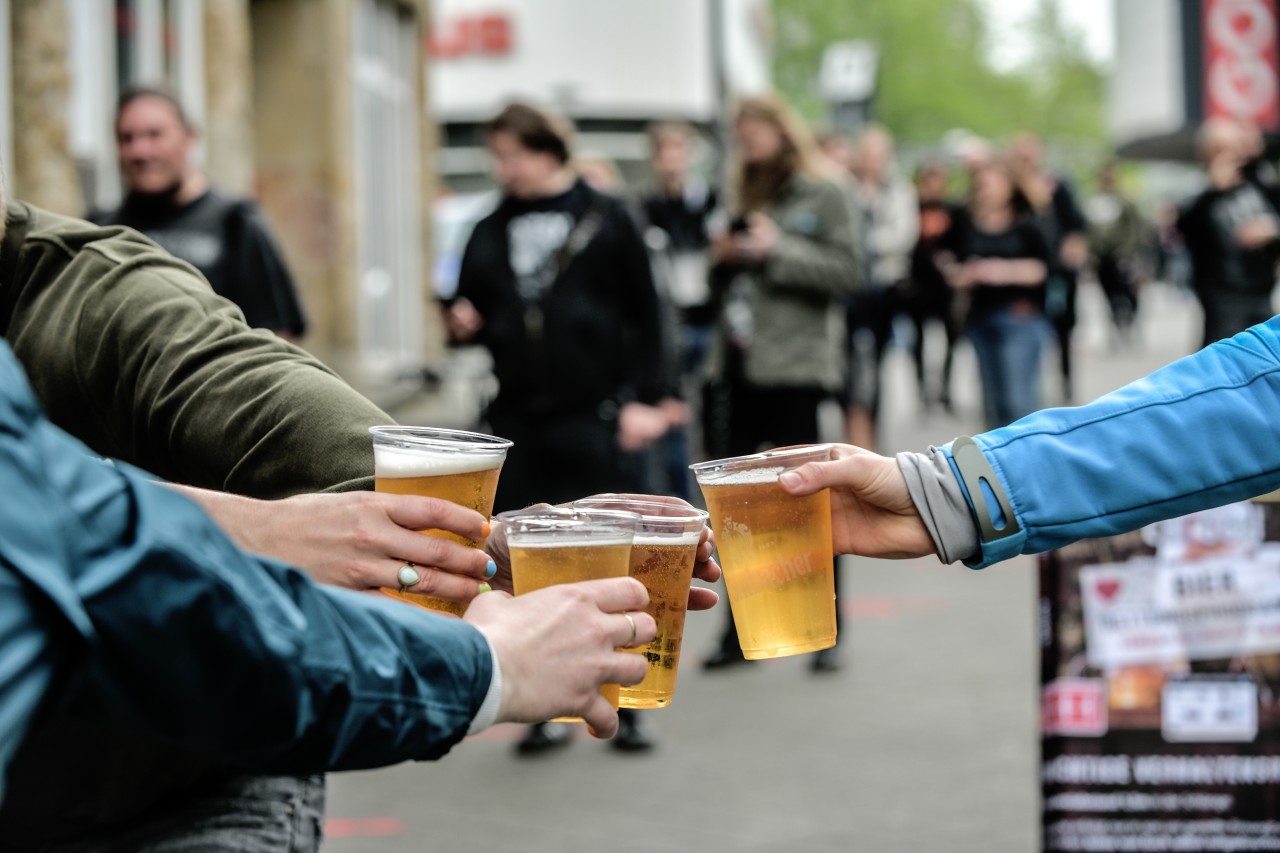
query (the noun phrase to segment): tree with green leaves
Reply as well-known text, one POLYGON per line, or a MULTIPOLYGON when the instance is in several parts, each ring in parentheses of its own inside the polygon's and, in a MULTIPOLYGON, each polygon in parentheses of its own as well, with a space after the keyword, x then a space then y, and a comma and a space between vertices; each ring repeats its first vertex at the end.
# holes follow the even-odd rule
POLYGON ((776 29, 774 72, 776 86, 808 119, 820 126, 829 122, 829 109, 818 94, 817 81, 823 52, 832 42, 859 39, 875 44, 880 57, 874 116, 907 145, 933 145, 948 129, 963 128, 987 137, 1003 139, 1020 130, 1034 131, 1056 145, 1099 152, 1104 143, 1103 114, 1105 75, 1085 49, 1082 34, 1065 23, 1054 0, 1041 0, 1024 31, 1032 46, 1027 60, 1012 70, 996 70, 989 61, 992 33, 983 5, 973 0, 773 0, 776 29))

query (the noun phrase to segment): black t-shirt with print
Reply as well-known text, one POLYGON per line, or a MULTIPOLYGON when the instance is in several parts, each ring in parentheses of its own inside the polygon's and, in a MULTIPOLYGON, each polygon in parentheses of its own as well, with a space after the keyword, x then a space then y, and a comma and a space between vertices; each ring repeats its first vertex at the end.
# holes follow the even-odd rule
POLYGON ((560 195, 532 200, 507 197, 494 212, 477 224, 463 254, 457 294, 471 302, 485 321, 479 339, 491 352, 501 389, 494 406, 536 414, 592 412, 603 402, 655 402, 666 393, 658 301, 643 240, 621 200, 600 194, 579 180, 560 195), (557 277, 557 255, 577 222, 592 208, 600 210, 598 229, 557 277), (530 315, 537 316, 539 329, 529 329, 530 315))

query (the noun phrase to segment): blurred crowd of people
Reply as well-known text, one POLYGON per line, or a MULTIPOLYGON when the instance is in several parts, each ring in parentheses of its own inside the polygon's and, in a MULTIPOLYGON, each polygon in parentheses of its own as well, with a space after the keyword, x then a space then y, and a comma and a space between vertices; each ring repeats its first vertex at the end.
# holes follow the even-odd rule
MULTIPOLYGON (((872 123, 855 136, 815 133, 776 95, 743 99, 733 113, 727 167, 713 174, 700 130, 674 121, 650 127, 650 182, 629 188, 607 156, 572 150, 573 127, 527 103, 510 105, 488 126, 487 139, 503 198, 496 211, 478 224, 464 254, 456 297, 445 306, 448 325, 456 342, 479 342, 489 348, 503 389, 488 411, 488 427, 538 451, 534 483, 585 478, 572 492, 611 481, 617 488, 690 497, 688 463, 820 440, 819 408, 833 400, 843 412, 844 441, 868 449, 878 448, 887 349, 902 346, 914 360, 917 395, 923 406, 953 410, 952 368, 956 346, 966 340, 976 357, 986 428, 1004 426, 1043 407, 1046 353, 1057 368, 1059 401, 1075 398, 1073 343, 1081 276, 1095 278, 1106 298, 1117 346, 1134 346, 1141 285, 1158 271, 1174 279, 1190 268, 1206 314, 1206 343, 1269 317, 1276 242, 1273 183, 1264 166, 1260 135, 1236 122, 1209 123, 1200 142, 1211 186, 1167 228, 1157 228, 1123 190, 1115 162, 1100 163, 1086 194, 1047 165, 1044 146, 1034 134, 1019 133, 1003 146, 977 137, 917 159, 909 179, 888 129, 872 123)), ((710 670, 743 662, 730 613, 719 643, 702 662, 710 670)), ((815 673, 839 669, 837 650, 832 648, 811 657, 815 673)), ((521 505, 513 471, 499 509, 521 505)), ((557 744, 536 730, 524 746, 534 752, 557 744)), ((640 732, 632 744, 643 749, 650 739, 640 732)))
MULTIPOLYGON (((439 756, 465 736, 493 724, 580 714, 626 751, 654 744, 636 713, 614 717, 597 688, 640 678, 644 660, 615 650, 654 637, 643 588, 625 578, 505 599, 496 555, 417 533, 436 529, 479 542, 490 530, 483 516, 445 502, 372 494, 369 428, 391 419, 293 342, 307 326, 292 280, 256 205, 214 190, 191 161, 197 132, 168 91, 142 88, 120 98, 116 129, 127 196, 118 210, 93 212, 94 225, 10 200, 0 237, 4 344, 0 344, 0 461, 16 497, 0 522, 0 627, 9 655, 0 685, 0 770, 8 767, 0 827, 14 849, 245 849, 249 838, 276 849, 315 850, 323 811, 323 771, 439 756), (453 621, 358 592, 383 588, 444 593, 481 602, 453 621), (267 822, 258 803, 287 803, 289 821, 267 822)), ((843 411, 844 440, 868 451, 878 448, 886 350, 909 347, 922 403, 951 408, 952 349, 966 339, 977 357, 987 427, 1001 427, 1042 407, 1042 356, 1056 348, 1064 400, 1073 396, 1072 336, 1080 278, 1091 271, 1105 292, 1119 343, 1132 339, 1144 265, 1187 279, 1204 307, 1206 343, 1268 318, 1280 245, 1280 184, 1256 129, 1232 121, 1210 121, 1198 139, 1208 187, 1184 208, 1149 227, 1106 163, 1086 199, 1047 165, 1039 139, 1022 133, 1005 149, 975 138, 946 158, 923 158, 908 181, 886 128, 817 138, 781 98, 761 94, 736 105, 728 166, 717 181, 707 172, 699 130, 674 122, 650 129, 652 184, 631 195, 609 159, 574 149, 571 125, 523 102, 507 105, 484 129, 502 199, 472 232, 444 318, 453 342, 485 346, 500 384, 484 425, 519 446, 502 473, 495 511, 613 491, 691 497, 689 462, 820 440, 819 410, 833 400, 843 411), (936 325, 946 343, 940 360, 926 346, 936 325)), ((718 645, 702 662, 712 671, 744 661, 730 613, 718 645)), ((536 724, 519 746, 534 754, 568 741, 564 730, 536 724)), ((694 576, 712 583, 720 576, 703 533, 694 576)), ((840 668, 835 647, 810 656, 816 674, 840 668)), ((711 607, 715 594, 696 589, 688 608, 711 607)))
POLYGON ((872 124, 855 136, 813 133, 781 99, 768 95, 745 99, 735 110, 727 168, 712 169, 702 133, 691 125, 664 121, 649 129, 651 180, 629 188, 608 157, 572 150, 573 129, 557 117, 527 104, 508 105, 486 134, 503 197, 496 211, 478 224, 464 254, 456 293, 444 310, 453 341, 486 345, 503 388, 487 412, 489 427, 546 448, 545 465, 560 468, 554 443, 568 439, 576 456, 592 446, 600 471, 623 463, 627 485, 687 497, 689 461, 817 439, 817 407, 832 399, 843 409, 845 438, 858 446, 876 447, 885 351, 896 344, 911 352, 921 403, 951 409, 953 349, 967 339, 977 356, 987 425, 1004 425, 1040 407, 1042 353, 1056 349, 1064 401, 1074 397, 1072 342, 1080 275, 1092 272, 1105 292, 1119 342, 1131 341, 1140 283, 1153 270, 1157 233, 1121 188, 1114 162, 1099 166, 1095 190, 1084 200, 1067 178, 1048 169, 1040 140, 1024 132, 1003 148, 973 136, 957 150, 919 158, 910 179, 898 161, 890 131, 872 124), (943 351, 931 353, 932 327, 940 327, 943 351))

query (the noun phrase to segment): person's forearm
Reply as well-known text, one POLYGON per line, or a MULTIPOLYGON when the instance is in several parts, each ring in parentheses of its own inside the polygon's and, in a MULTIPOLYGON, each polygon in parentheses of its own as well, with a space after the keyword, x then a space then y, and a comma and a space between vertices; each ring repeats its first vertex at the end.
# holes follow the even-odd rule
POLYGON ((229 493, 172 483, 162 482, 163 486, 192 500, 242 549, 259 554, 267 553, 258 530, 258 525, 263 519, 260 501, 229 493))
POLYGON ((1280 443, 1274 439, 1280 419, 1280 316, 1180 360, 1083 407, 1039 411, 1014 424, 974 437, 1002 484, 1022 529, 1019 533, 983 546, 970 565, 983 566, 1022 553, 1037 553, 1084 538, 1111 535, 1161 520, 1262 494, 1280 486, 1280 443))
POLYGON ((440 756, 465 735, 491 684, 491 654, 486 641, 472 626, 380 597, 317 587, 297 570, 241 552, 197 505, 125 465, 107 466, 89 458, 80 446, 44 421, 0 451, 4 479, 14 490, 14 502, 0 519, 0 555, 51 605, 46 609, 83 638, 83 679, 61 682, 61 689, 80 691, 104 718, 192 748, 209 750, 242 765, 308 771, 372 766, 440 756))
POLYGON ((1010 286, 1032 286, 1044 284, 1047 273, 1047 267, 1042 261, 1034 259, 990 259, 984 262, 985 267, 983 277, 987 284, 1010 286))

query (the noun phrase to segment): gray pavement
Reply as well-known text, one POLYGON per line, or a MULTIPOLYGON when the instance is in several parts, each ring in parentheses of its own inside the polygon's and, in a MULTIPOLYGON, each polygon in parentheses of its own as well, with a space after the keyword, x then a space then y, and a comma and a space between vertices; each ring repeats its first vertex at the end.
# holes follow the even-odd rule
MULTIPOLYGON (((612 851, 928 851, 932 853, 1027 853, 1038 848, 1037 647, 1035 561, 1025 557, 978 573, 930 560, 891 562, 845 558, 842 562, 845 627, 841 637, 843 669, 834 675, 811 675, 804 657, 757 664, 711 674, 696 665, 719 631, 718 612, 690 615, 677 697, 671 708, 649 713, 662 740, 659 750, 641 757, 620 754, 582 734, 568 749, 533 760, 518 760, 511 751, 520 727, 502 726, 461 744, 440 762, 331 776, 328 851, 612 851)), ((1139 347, 1116 350, 1111 345, 1100 293, 1090 284, 1081 291, 1078 382, 1081 399, 1104 393, 1190 350, 1198 337, 1196 309, 1165 288, 1149 289, 1141 315, 1139 347)), ((949 416, 920 407, 908 358, 897 352, 889 357, 884 450, 915 449, 981 428, 972 354, 963 348, 956 363, 957 415, 949 416)), ((1058 400, 1057 374, 1048 370, 1048 401, 1058 400)))

